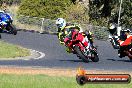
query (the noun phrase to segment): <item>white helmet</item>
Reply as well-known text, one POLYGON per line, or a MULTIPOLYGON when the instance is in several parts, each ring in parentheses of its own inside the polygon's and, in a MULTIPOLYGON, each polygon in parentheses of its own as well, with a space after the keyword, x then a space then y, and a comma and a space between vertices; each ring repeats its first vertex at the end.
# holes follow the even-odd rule
POLYGON ((4 11, 2 10, 0 10, 0 13, 4 13, 4 11))
POLYGON ((57 27, 62 29, 63 28, 66 26, 66 23, 65 19, 62 18, 58 18, 56 21, 56 23, 57 27))
POLYGON ((111 23, 109 29, 113 29, 116 28, 116 25, 112 23, 112 25, 111 23))

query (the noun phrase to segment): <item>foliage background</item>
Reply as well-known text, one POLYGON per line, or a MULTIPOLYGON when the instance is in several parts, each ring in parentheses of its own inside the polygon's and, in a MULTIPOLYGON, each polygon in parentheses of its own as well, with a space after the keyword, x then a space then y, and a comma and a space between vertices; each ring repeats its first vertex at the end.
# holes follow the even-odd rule
MULTIPOLYGON (((7 3, 9 5, 15 4, 19 5, 18 16, 20 15, 24 15, 28 16, 44 18, 53 19, 55 19, 59 17, 62 17, 68 20, 69 21, 77 22, 82 23, 87 23, 99 26, 108 26, 108 23, 111 21, 117 23, 118 17, 120 0, 5 0, 0 0, 1 4, 0 4, 1 6, 3 2, 7 3), (86 1, 87 1, 88 4, 87 7, 79 3, 86 3, 86 1)), ((121 25, 128 27, 131 27, 132 23, 132 0, 123 0, 122 10, 121 15, 121 25)))
MULTIPOLYGON (((100 25, 103 26, 103 25, 107 26, 109 21, 111 21, 117 23, 118 23, 118 19, 119 7, 120 3, 119 1, 121 0, 92 0, 92 1, 90 0, 90 9, 89 13, 90 17, 90 22, 91 22, 96 25, 100 25)), ((131 27, 132 23, 132 0, 123 0, 121 15, 121 19, 120 21, 122 26, 129 27, 131 27)))

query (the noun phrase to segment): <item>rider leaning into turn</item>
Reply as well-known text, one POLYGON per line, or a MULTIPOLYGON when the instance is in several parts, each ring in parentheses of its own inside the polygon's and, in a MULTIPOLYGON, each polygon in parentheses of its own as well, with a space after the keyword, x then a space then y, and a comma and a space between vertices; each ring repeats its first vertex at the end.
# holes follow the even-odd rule
POLYGON ((108 30, 110 34, 109 35, 109 39, 116 35, 117 35, 117 28, 115 23, 109 23, 109 28, 108 29, 110 30, 108 30))
MULTIPOLYGON (((74 29, 75 30, 81 33, 83 33, 84 36, 88 36, 87 37, 90 42, 91 46, 93 46, 93 42, 92 33, 89 31, 84 32, 86 33, 83 32, 81 27, 79 25, 75 24, 66 23, 65 19, 61 18, 59 18, 56 20, 56 24, 58 28, 58 37, 59 39, 61 44, 64 44, 64 38, 68 35, 70 31, 74 29)), ((69 52, 70 52, 69 48, 68 47, 66 51, 69 52)))
POLYGON ((4 20, 4 16, 5 12, 1 10, 0 11, 0 25, 5 24, 7 23, 4 21, 2 20, 4 20))

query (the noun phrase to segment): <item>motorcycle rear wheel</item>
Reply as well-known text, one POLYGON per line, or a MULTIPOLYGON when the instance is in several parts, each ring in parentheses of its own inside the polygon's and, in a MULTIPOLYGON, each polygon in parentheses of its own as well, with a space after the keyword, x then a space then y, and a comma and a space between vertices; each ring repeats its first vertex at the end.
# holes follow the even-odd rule
POLYGON ((78 54, 80 58, 85 62, 89 62, 88 58, 85 56, 78 46, 75 46, 74 49, 77 54, 77 56, 78 54))
POLYGON ((94 55, 94 57, 90 59, 94 62, 98 62, 99 60, 99 59, 98 55, 94 55))
POLYGON ((11 24, 7 27, 7 31, 8 29, 11 33, 12 34, 16 35, 17 33, 16 27, 12 24, 11 24))

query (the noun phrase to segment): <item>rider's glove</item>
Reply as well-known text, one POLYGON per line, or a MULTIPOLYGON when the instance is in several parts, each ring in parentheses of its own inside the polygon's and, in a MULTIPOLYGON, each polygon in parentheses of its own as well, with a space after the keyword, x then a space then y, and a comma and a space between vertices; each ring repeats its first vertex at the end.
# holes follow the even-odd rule
POLYGON ((63 45, 64 45, 64 42, 60 41, 60 44, 63 45))

